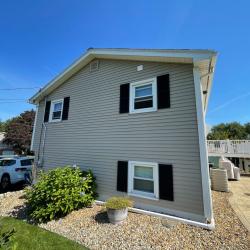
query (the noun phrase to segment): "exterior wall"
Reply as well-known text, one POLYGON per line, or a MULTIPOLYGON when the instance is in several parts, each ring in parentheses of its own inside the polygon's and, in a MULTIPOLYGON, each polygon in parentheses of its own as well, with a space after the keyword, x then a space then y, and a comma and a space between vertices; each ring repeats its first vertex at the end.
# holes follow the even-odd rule
MULTIPOLYGON (((170 214, 200 221, 204 221, 204 215, 201 176, 199 144, 193 73, 193 64, 176 64, 107 60, 99 60, 99 70, 91 73, 88 65, 82 69, 47 97, 48 101, 70 96, 69 120, 55 123, 46 123, 46 134, 44 152, 44 169, 54 168, 52 167, 76 164, 85 169, 91 168, 97 178, 99 198, 103 200, 112 195, 125 195, 116 191, 117 160, 124 160, 144 161, 162 163, 169 163, 173 165, 174 187, 174 201, 152 200, 141 198, 134 198, 137 207, 170 214), (155 112, 132 114, 119 114, 119 103, 120 85, 126 83, 147 79, 169 72, 170 78, 171 108, 159 110, 155 112), (139 72, 135 69, 140 64, 144 64, 144 70, 139 72)), ((37 156, 44 113, 44 100, 39 105, 33 147, 37 156)), ((40 145, 40 156, 42 150, 40 145)))

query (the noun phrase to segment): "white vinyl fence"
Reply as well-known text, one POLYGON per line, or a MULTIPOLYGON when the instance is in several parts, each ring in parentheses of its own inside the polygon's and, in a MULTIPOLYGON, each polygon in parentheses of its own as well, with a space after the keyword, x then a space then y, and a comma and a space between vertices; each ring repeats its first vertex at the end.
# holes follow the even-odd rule
POLYGON ((249 158, 250 156, 250 140, 207 140, 207 145, 208 155, 211 156, 220 156, 222 155, 232 157, 244 157, 249 158))

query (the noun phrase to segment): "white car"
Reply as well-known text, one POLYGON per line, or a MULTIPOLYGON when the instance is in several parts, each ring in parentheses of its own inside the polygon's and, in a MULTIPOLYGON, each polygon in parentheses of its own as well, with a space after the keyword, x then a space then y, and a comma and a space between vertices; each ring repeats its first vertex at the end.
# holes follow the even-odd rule
POLYGON ((14 184, 23 181, 27 181, 30 175, 32 170, 32 166, 34 159, 30 157, 12 157, 10 158, 6 158, 0 159, 0 181, 1 187, 4 191, 5 190, 9 188, 11 184, 14 184))

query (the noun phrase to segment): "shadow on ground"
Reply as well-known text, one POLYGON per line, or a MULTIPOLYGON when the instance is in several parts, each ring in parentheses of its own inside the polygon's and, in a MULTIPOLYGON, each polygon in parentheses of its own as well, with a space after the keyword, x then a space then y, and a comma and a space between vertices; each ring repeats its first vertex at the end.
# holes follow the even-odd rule
POLYGON ((3 194, 9 192, 13 192, 22 190, 28 185, 22 182, 15 184, 12 184, 10 187, 10 188, 6 190, 2 190, 1 186, 0 189, 0 194, 3 194))
POLYGON ((104 224, 109 223, 109 219, 108 218, 107 213, 106 211, 102 211, 100 212, 96 215, 94 216, 94 220, 95 219, 97 223, 104 224))
POLYGON ((10 212, 9 215, 9 216, 19 219, 23 219, 21 220, 27 219, 27 206, 25 205, 18 205, 20 206, 16 206, 12 209, 14 210, 10 212))

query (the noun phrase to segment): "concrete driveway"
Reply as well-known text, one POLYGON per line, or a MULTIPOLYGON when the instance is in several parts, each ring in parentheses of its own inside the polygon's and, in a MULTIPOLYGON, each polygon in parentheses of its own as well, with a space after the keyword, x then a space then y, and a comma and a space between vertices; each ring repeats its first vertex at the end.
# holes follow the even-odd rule
POLYGON ((229 201, 232 207, 237 214, 239 218, 244 225, 248 230, 250 233, 250 177, 241 177, 241 181, 231 181, 229 182, 229 186, 230 190, 233 194, 230 196, 229 201))

